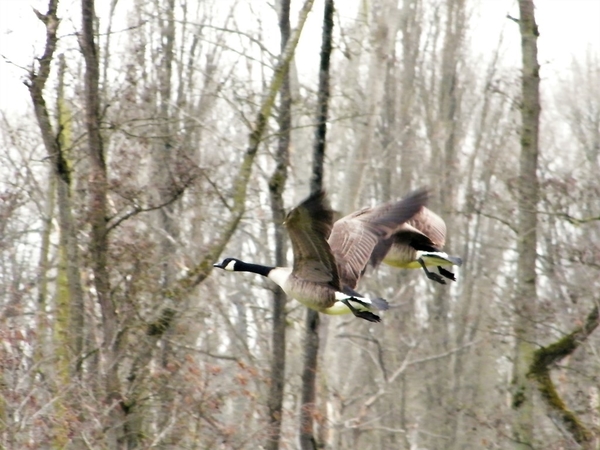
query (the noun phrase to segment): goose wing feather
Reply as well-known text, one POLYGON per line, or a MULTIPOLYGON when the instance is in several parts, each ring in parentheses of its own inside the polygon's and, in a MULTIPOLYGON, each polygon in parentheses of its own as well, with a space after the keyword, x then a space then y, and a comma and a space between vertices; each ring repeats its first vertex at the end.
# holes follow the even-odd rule
POLYGON ((331 233, 334 213, 327 200, 325 192, 321 190, 314 193, 289 212, 284 223, 291 240, 294 256, 293 273, 296 277, 309 282, 324 283, 328 284, 339 290, 340 282, 336 264, 327 239, 331 233))
MULTIPOLYGON (((383 242, 387 243, 399 226, 411 218, 420 211, 427 201, 429 194, 425 188, 411 192, 400 201, 390 202, 374 208, 364 208, 341 219, 334 224, 329 239, 329 243, 338 265, 338 270, 342 284, 350 287, 355 288, 372 256, 375 249, 383 242)), ((388 242, 386 249, 382 249, 386 254, 392 242, 388 242)))
POLYGON ((343 218, 335 223, 330 237, 329 242, 338 265, 338 270, 342 284, 351 288, 355 288, 366 267, 365 261, 368 261, 372 251, 377 244, 380 238, 380 234, 376 228, 364 222, 359 217, 352 215, 343 218))
POLYGON ((423 207, 421 211, 408 221, 400 225, 392 236, 379 242, 373 252, 371 256, 370 262, 373 267, 377 267, 381 263, 388 253, 393 245, 397 259, 401 254, 406 258, 406 262, 410 262, 414 256, 412 252, 415 250, 436 252, 441 251, 445 243, 446 227, 445 223, 441 217, 425 207, 423 207))
POLYGON ((440 249, 444 247, 445 243, 446 229, 446 225, 443 219, 435 213, 427 208, 423 208, 421 211, 405 224, 411 226, 422 234, 428 237, 435 246, 440 249))

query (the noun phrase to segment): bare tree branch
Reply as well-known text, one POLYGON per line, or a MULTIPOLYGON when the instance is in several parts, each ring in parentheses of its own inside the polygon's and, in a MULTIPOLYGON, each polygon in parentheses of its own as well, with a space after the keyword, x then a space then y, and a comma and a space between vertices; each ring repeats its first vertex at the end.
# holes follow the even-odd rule
POLYGON ((144 207, 134 204, 132 209, 118 218, 115 216, 109 219, 106 228, 106 232, 109 233, 123 222, 139 214, 158 210, 175 202, 184 194, 187 187, 191 184, 191 180, 183 185, 176 188, 169 198, 158 204, 144 207))
MULTIPOLYGON (((378 391, 365 400, 362 404, 358 415, 350 420, 350 421, 358 426, 363 423, 364 418, 371 407, 384 395, 388 392, 389 386, 410 366, 445 358, 450 356, 467 348, 478 343, 477 341, 473 341, 453 349, 451 349, 445 352, 418 359, 409 360, 409 357, 412 351, 412 348, 410 348, 400 366, 393 372, 391 376, 381 383, 378 391)), ((385 373, 383 367, 381 372, 385 373)))
POLYGON ((222 252, 236 229, 245 211, 246 190, 251 173, 253 163, 264 134, 276 97, 283 82, 283 75, 288 69, 291 60, 293 56, 308 14, 315 0, 306 0, 299 14, 297 27, 293 32, 279 61, 274 71, 273 77, 251 130, 249 137, 249 144, 243 159, 232 190, 233 201, 231 218, 223 225, 223 232, 215 239, 215 243, 207 250, 203 259, 192 268, 185 277, 176 282, 166 293, 168 298, 179 299, 205 279, 212 271, 212 265, 222 252))

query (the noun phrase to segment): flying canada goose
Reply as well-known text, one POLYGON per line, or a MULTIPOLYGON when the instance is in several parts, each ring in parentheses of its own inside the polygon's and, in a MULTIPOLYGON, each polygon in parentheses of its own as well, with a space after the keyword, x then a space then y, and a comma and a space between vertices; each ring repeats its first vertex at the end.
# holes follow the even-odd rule
POLYGON ((442 250, 445 244, 446 226, 443 219, 424 206, 421 211, 410 219, 400 225, 390 238, 382 240, 378 243, 371 256, 371 264, 375 267, 382 262, 393 267, 406 268, 422 268, 429 279, 446 285, 445 277, 456 282, 455 274, 441 266, 462 265, 462 258, 454 256, 450 256, 442 250), (429 271, 427 266, 437 266, 439 274, 429 271))
POLYGON ((379 322, 381 318, 371 311, 388 309, 387 301, 380 298, 367 298, 354 291, 370 260, 372 251, 381 240, 389 239, 400 224, 408 220, 421 210, 428 198, 427 190, 419 190, 411 193, 401 200, 381 206, 367 220, 349 221, 345 218, 333 223, 334 212, 329 205, 324 191, 315 192, 289 212, 284 222, 291 240, 294 257, 293 267, 275 267, 249 263, 233 258, 227 258, 213 266, 229 271, 252 272, 269 278, 277 284, 289 295, 308 307, 323 313, 334 315, 352 313, 356 316, 372 322, 379 322))

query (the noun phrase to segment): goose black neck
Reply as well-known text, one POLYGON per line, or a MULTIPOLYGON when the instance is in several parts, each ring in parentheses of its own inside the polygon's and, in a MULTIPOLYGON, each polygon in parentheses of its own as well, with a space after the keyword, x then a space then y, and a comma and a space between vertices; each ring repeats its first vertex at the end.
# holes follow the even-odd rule
POLYGON ((267 277, 270 272, 274 269, 274 267, 257 264, 247 263, 242 261, 238 261, 235 265, 235 271, 251 272, 267 277))

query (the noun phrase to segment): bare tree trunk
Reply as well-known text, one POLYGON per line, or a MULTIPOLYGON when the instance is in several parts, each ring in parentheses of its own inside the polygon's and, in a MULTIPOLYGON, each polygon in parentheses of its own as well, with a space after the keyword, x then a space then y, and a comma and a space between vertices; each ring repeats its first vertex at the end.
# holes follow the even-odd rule
POLYGON ((319 333, 319 313, 311 309, 307 309, 305 322, 304 355, 301 383, 302 384, 301 399, 300 424, 299 434, 300 446, 301 450, 316 450, 317 444, 314 433, 314 419, 316 408, 316 374, 318 367, 319 333))
POLYGON ((533 385, 527 376, 533 357, 535 337, 535 318, 537 298, 536 280, 537 210, 539 191, 537 173, 540 105, 539 90, 539 66, 537 58, 537 45, 538 29, 535 21, 533 0, 519 0, 521 42, 523 71, 522 76, 521 123, 521 148, 518 189, 517 262, 517 283, 514 304, 516 316, 514 326, 516 342, 516 353, 514 362, 512 404, 514 412, 513 432, 516 449, 529 449, 533 447, 534 411, 533 385))
MULTIPOLYGON (((80 357, 82 349, 83 323, 83 293, 79 268, 79 260, 77 239, 72 215, 71 182, 71 171, 65 149, 63 135, 54 131, 43 93, 49 74, 54 53, 56 48, 57 38, 56 34, 59 23, 56 13, 58 5, 58 0, 50 0, 48 6, 48 12, 44 15, 36 11, 37 16, 46 25, 46 42, 43 56, 39 60, 39 68, 37 72, 31 72, 27 84, 33 104, 36 117, 47 153, 57 180, 57 198, 59 215, 60 237, 60 245, 65 253, 66 263, 66 273, 69 298, 68 302, 72 323, 68 324, 69 333, 74 339, 69 339, 70 354, 76 358, 80 357)), ((78 365, 74 363, 71 367, 73 371, 78 371, 78 365)), ((59 122, 63 119, 59 111, 59 122)), ((65 124, 59 123, 61 127, 65 124)))
MULTIPOLYGON (((155 182, 157 203, 163 205, 156 213, 159 246, 160 284, 163 289, 171 285, 175 278, 175 260, 176 245, 179 235, 179 227, 175 219, 178 202, 173 200, 180 196, 175 195, 180 183, 175 167, 181 150, 173 137, 173 132, 178 125, 172 106, 173 90, 173 68, 175 53, 175 0, 167 0, 163 2, 156 2, 159 20, 160 46, 156 56, 160 63, 157 68, 158 87, 154 92, 161 137, 155 141, 152 150, 153 170, 155 182)), ((161 334, 161 338, 166 335, 167 339, 161 339, 161 352, 157 355, 158 363, 166 367, 179 357, 176 350, 171 345, 168 338, 172 333, 171 327, 166 327, 161 334)), ((161 398, 161 405, 172 405, 173 392, 167 385, 157 393, 161 398)), ((170 408, 161 408, 156 425, 161 429, 164 428, 171 418, 170 408)), ((133 421, 141 427, 147 412, 142 399, 138 398, 136 404, 136 415, 143 415, 133 421)), ((137 442, 130 442, 130 448, 140 444, 145 432, 139 427, 135 432, 137 442)), ((160 442, 165 446, 170 442, 160 442)))
MULTIPOLYGON (((421 0, 403 0, 401 15, 403 19, 401 23, 402 43, 402 69, 399 90, 399 110, 397 125, 400 135, 400 147, 399 151, 402 170, 399 189, 401 193, 407 192, 414 186, 413 181, 418 175, 417 167, 419 166, 419 153, 416 148, 415 142, 414 109, 418 61, 419 47, 422 31, 422 10, 421 0)), ((393 192, 392 197, 397 194, 393 192)))
MULTIPOLYGON (((109 404, 121 400, 120 386, 116 353, 117 342, 118 318, 111 294, 108 264, 108 255, 109 245, 107 229, 107 194, 108 190, 107 173, 103 144, 100 128, 99 67, 98 51, 95 40, 95 11, 94 0, 82 0, 82 32, 80 38, 80 44, 85 63, 84 86, 85 114, 85 123, 88 143, 87 147, 90 166, 89 185, 89 209, 88 216, 91 227, 90 256, 94 278, 94 285, 102 316, 102 326, 104 337, 102 348, 105 360, 105 379, 106 399, 109 404)), ((117 407, 110 417, 111 424, 108 431, 109 444, 115 448, 120 437, 119 429, 123 417, 121 408, 117 407)))
MULTIPOLYGON (((65 264, 70 296, 68 308, 69 322, 70 346, 76 360, 72 369, 73 373, 81 374, 81 360, 84 348, 84 322, 85 310, 80 271, 80 260, 78 248, 78 241, 75 229, 75 221, 72 215, 71 186, 71 179, 69 176, 69 185, 64 184, 58 187, 59 195, 59 202, 66 204, 58 210, 62 217, 61 221, 65 224, 67 232, 60 240, 60 245, 65 257, 65 264)), ((66 108, 66 103, 64 97, 64 77, 66 66, 64 55, 59 55, 59 84, 57 96, 57 122, 59 126, 59 146, 62 150, 62 156, 66 169, 70 174, 73 163, 70 156, 71 138, 71 114, 66 108)))
POLYGON ((174 273, 172 258, 175 247, 174 240, 177 234, 177 227, 173 218, 175 203, 169 202, 173 197, 170 187, 174 184, 172 172, 174 155, 177 151, 171 135, 171 123, 175 123, 171 113, 172 83, 175 33, 175 0, 167 0, 166 4, 159 6, 166 16, 161 22, 160 32, 162 45, 160 51, 161 64, 158 69, 158 94, 157 99, 161 138, 157 140, 153 154, 154 170, 157 187, 158 204, 165 204, 157 212, 160 231, 160 238, 162 277, 161 284, 165 287, 171 283, 174 273))
MULTIPOLYGON (((291 108, 292 104, 290 84, 290 74, 289 69, 284 75, 279 94, 279 137, 276 158, 276 167, 269 181, 269 186, 273 223, 275 230, 275 265, 280 267, 287 266, 285 238, 283 224, 285 213, 283 198, 287 176, 289 161, 289 149, 291 137, 291 108)), ((287 298, 282 289, 276 289, 273 293, 273 317, 271 347, 271 355, 269 396, 267 401, 269 426, 268 442, 266 446, 267 450, 277 450, 280 444, 285 376, 286 354, 286 314, 285 307, 287 298)), ((279 7, 279 25, 281 37, 281 51, 283 52, 290 36, 290 0, 281 0, 279 7)))
POLYGON ((57 182, 54 170, 52 168, 48 172, 46 194, 47 195, 43 219, 43 228, 41 234, 41 243, 38 278, 38 290, 36 320, 36 329, 39 337, 38 344, 35 350, 34 357, 34 362, 44 365, 43 361, 48 351, 47 346, 48 340, 49 320, 47 315, 48 293, 48 287, 49 281, 48 272, 50 268, 49 260, 50 254, 50 240, 53 224, 52 226, 56 200, 56 186, 57 182))
MULTIPOLYGON (((49 0, 47 14, 36 12, 36 16, 46 25, 46 42, 43 56, 39 60, 39 68, 37 72, 31 70, 27 84, 29 90, 38 124, 52 169, 50 187, 50 197, 56 187, 60 228, 59 245, 59 264, 55 294, 56 314, 53 332, 56 351, 56 380, 61 389, 66 388, 73 376, 80 373, 81 366, 79 362, 83 351, 84 321, 84 307, 79 260, 78 246, 72 210, 71 185, 71 170, 67 155, 64 127, 69 127, 63 107, 63 81, 65 66, 64 58, 61 59, 57 97, 57 113, 59 132, 54 131, 43 93, 50 71, 57 42, 57 30, 59 23, 57 15, 58 0, 49 0)), ((40 285, 40 311, 45 318, 45 281, 47 266, 48 240, 49 236, 44 235, 40 265, 41 274, 40 285)), ((69 431, 66 427, 56 426, 53 443, 61 447, 67 445, 69 431)), ((54 403, 55 415, 66 419, 66 409, 68 402, 61 399, 54 403)))
POLYGON ((381 5, 372 5, 374 27, 371 32, 370 38, 371 44, 374 48, 369 60, 366 90, 364 94, 366 105, 363 111, 364 116, 357 124, 357 142, 352 146, 349 157, 346 161, 345 176, 346 193, 341 211, 346 214, 356 209, 366 170, 365 166, 369 163, 371 148, 373 144, 377 122, 379 118, 384 92, 384 83, 379 81, 385 79, 386 70, 388 59, 392 53, 391 47, 395 45, 397 32, 400 22, 400 11, 397 6, 397 2, 387 0, 381 5))
POLYGON ((101 91, 102 98, 106 98, 108 86, 109 86, 108 70, 109 66, 110 46, 112 34, 113 21, 115 14, 116 7, 119 0, 110 0, 110 5, 108 17, 108 24, 105 33, 106 38, 105 38, 103 50, 104 56, 102 71, 102 79, 101 83, 102 87, 102 93, 101 91))
MULTIPOLYGON (((329 70, 332 41, 334 0, 325 0, 319 76, 319 84, 317 104, 317 125, 314 141, 311 186, 311 192, 315 192, 323 188, 323 171, 326 143, 328 102, 329 98, 329 70)), ((316 376, 318 367, 319 339, 319 313, 311 309, 307 309, 306 313, 304 347, 304 363, 302 377, 301 409, 300 416, 300 445, 302 450, 313 450, 317 448, 313 425, 316 408, 316 376)))
POLYGON ((320 57, 319 82, 317 104, 317 126, 314 139, 312 172, 311 185, 311 192, 315 192, 323 188, 323 172, 327 127, 326 123, 328 116, 328 105, 330 92, 329 83, 329 77, 330 57, 332 49, 333 16, 334 10, 334 0, 326 0, 325 4, 323 24, 322 44, 320 57))
MULTIPOLYGON (((75 227, 71 207, 71 184, 61 186, 59 196, 61 200, 69 199, 67 203, 59 210, 68 231, 60 234, 58 253, 58 263, 54 307, 56 312, 53 332, 54 336, 54 346, 56 374, 61 387, 69 386, 73 374, 81 375, 81 360, 83 351, 84 335, 84 308, 82 287, 79 279, 80 273, 75 227), (75 248, 70 247, 75 244, 75 248)), ((62 150, 62 154, 67 170, 71 173, 72 162, 69 150, 72 144, 70 138, 72 133, 71 115, 66 111, 64 93, 64 78, 66 67, 64 55, 60 54, 59 63, 56 116, 59 127, 58 145, 62 150)), ((69 429, 65 426, 57 426, 54 443, 58 446, 66 446, 69 441, 69 429)), ((57 414, 67 420, 67 414, 64 402, 59 398, 56 407, 57 414)), ((52 174, 52 185, 55 185, 56 175, 52 174)))

